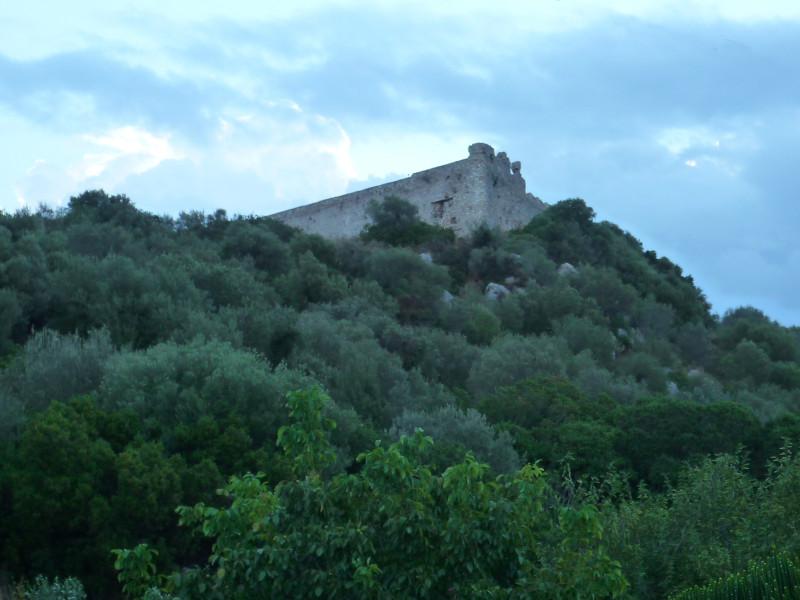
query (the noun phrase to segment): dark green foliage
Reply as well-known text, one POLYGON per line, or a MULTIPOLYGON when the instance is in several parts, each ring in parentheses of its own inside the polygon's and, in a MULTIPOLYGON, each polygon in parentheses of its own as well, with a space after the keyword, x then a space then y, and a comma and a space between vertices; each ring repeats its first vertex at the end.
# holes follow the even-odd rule
POLYGON ((720 360, 719 369, 727 378, 733 380, 746 379, 757 385, 766 382, 770 374, 771 362, 767 353, 758 345, 750 340, 746 339, 740 342, 732 351, 728 353, 720 360))
POLYGON ((376 241, 395 246, 415 246, 438 241, 451 242, 455 239, 452 230, 430 225, 421 221, 418 216, 417 208, 405 200, 391 196, 386 198, 381 202, 372 202, 367 210, 368 215, 373 222, 364 229, 360 237, 366 241, 376 241))
POLYGON ((186 212, 175 219, 139 212, 127 198, 94 191, 74 197, 66 210, 0 214, 0 581, 79 576, 92 597, 118 597, 122 590, 111 574, 115 557, 129 592, 155 600, 170 595, 149 586, 172 586, 186 597, 254 597, 230 586, 250 584, 256 595, 370 597, 606 597, 621 581, 604 548, 622 564, 636 598, 659 598, 745 568, 750 560, 767 558, 776 546, 800 554, 800 470, 790 448, 800 443, 800 335, 751 308, 739 308, 716 320, 692 278, 611 223, 595 223, 593 211, 578 199, 555 204, 522 231, 509 234, 483 227, 462 239, 420 222, 410 204, 394 199, 372 207, 373 224, 360 239, 330 241, 264 218, 186 212), (192 523, 204 523, 211 538, 195 539, 172 518, 175 505, 204 505, 192 523), (222 575, 207 562, 216 545, 243 558, 222 575), (487 283, 503 283, 512 293, 498 301, 484 297, 487 283), (517 472, 518 460, 547 468, 547 482, 535 466, 517 472), (155 572, 191 573, 186 579, 153 577, 155 572), (578 272, 559 276, 557 266, 567 260, 578 272), (520 504, 522 488, 544 491, 520 504), (435 445, 414 432, 419 427, 435 435, 435 445), (214 493, 234 477, 224 497, 214 493), (112 557, 111 547, 134 548, 112 557), (300 391, 286 408, 286 392, 300 391))
POLYGON ((712 359, 714 349, 710 333, 701 323, 687 323, 678 329, 674 334, 677 349, 687 364, 694 367, 706 367, 712 359))
POLYGON ((721 350, 730 351, 737 347, 743 340, 749 340, 759 346, 768 356, 771 361, 796 361, 800 356, 800 345, 796 336, 769 319, 762 313, 756 309, 748 307, 730 311, 725 316, 717 332, 717 342, 721 350))
POLYGON ((76 197, 72 197, 69 202, 69 210, 67 219, 77 221, 88 221, 100 223, 115 222, 122 224, 127 224, 145 217, 140 212, 136 211, 130 200, 124 195, 109 195, 101 190, 94 190, 85 192, 76 197))
POLYGON ((750 560, 769 558, 779 547, 791 555, 797 555, 799 538, 796 525, 797 503, 789 496, 798 491, 798 459, 785 455, 771 463, 768 476, 761 482, 748 473, 748 464, 740 457, 727 455, 706 459, 694 467, 684 471, 672 487, 663 494, 653 494, 641 487, 634 499, 611 480, 603 500, 603 511, 609 549, 612 555, 621 561, 636 598, 667 597, 693 585, 702 585, 746 568, 750 560))
POLYGON ((446 270, 440 266, 428 264, 413 252, 400 248, 388 248, 374 251, 369 255, 366 266, 367 276, 378 283, 385 292, 398 300, 401 320, 409 322, 429 322, 433 320, 442 293, 450 284, 450 279, 446 270))
POLYGON ((439 319, 444 329, 464 335, 468 342, 474 345, 488 345, 501 333, 502 322, 486 304, 473 300, 454 299, 450 304, 441 307, 439 319))
POLYGON ((108 562, 98 538, 108 535, 112 519, 111 496, 114 489, 115 454, 109 443, 98 436, 92 404, 83 401, 68 404, 54 403, 31 422, 22 435, 15 458, 15 469, 11 472, 12 508, 14 516, 6 542, 6 553, 13 549, 13 553, 6 556, 31 573, 73 574, 83 579, 90 575, 92 587, 107 585, 96 565, 108 562))
POLYGON ((240 307, 277 304, 277 296, 271 288, 257 281, 248 270, 239 265, 222 263, 209 265, 198 264, 196 270, 192 275, 192 282, 194 286, 206 294, 214 309, 218 309, 222 307, 240 307))
POLYGON ((253 266, 257 269, 264 272, 268 277, 274 277, 283 273, 289 268, 289 253, 288 249, 278 236, 264 226, 245 221, 237 221, 232 223, 226 228, 222 245, 222 256, 228 258, 245 259, 252 262, 253 266))
POLYGON ((621 431, 617 447, 620 454, 628 460, 637 476, 657 486, 663 485, 666 479, 675 479, 685 460, 717 452, 734 452, 740 446, 753 450, 758 448, 758 441, 763 434, 760 425, 751 412, 740 405, 722 402, 704 406, 688 401, 655 399, 622 410, 617 425, 621 431))
POLYGON ((291 352, 298 338, 296 326, 298 315, 293 309, 287 307, 280 306, 261 311, 245 311, 240 318, 240 324, 244 345, 259 352, 275 366, 286 360, 291 352))
POLYGON ((494 422, 508 422, 527 428, 539 426, 555 426, 570 420, 582 418, 602 419, 609 417, 609 410, 614 406, 607 403, 591 401, 576 387, 567 380, 559 377, 538 377, 524 380, 512 386, 500 388, 497 392, 480 403, 480 410, 494 422))
POLYGON ((620 359, 617 368, 621 373, 631 376, 638 382, 644 384, 649 391, 655 393, 662 393, 666 392, 667 377, 664 369, 659 363, 658 359, 649 353, 643 352, 631 352, 620 359))
POLYGON ((470 254, 468 263, 469 275, 473 278, 484 282, 493 281, 502 281, 509 277, 519 277, 522 272, 522 262, 520 256, 509 252, 501 248, 485 247, 474 248, 470 254))
POLYGON ((380 344, 388 351, 401 357, 405 369, 418 368, 427 379, 441 383, 452 389, 463 387, 472 365, 480 353, 479 349, 468 342, 465 336, 430 327, 395 326, 384 327, 379 334, 380 344))
POLYGON ((733 574, 702 587, 695 587, 673 596, 672 600, 794 600, 800 599, 800 569, 787 555, 776 555, 764 561, 757 561, 750 564, 746 570, 733 574))
POLYGON ((607 396, 596 400, 590 399, 566 379, 558 377, 539 377, 526 380, 511 386, 500 389, 481 403, 480 408, 490 419, 511 433, 517 448, 527 460, 540 460, 547 468, 554 468, 563 463, 569 463, 572 470, 577 476, 588 475, 603 476, 613 466, 623 462, 623 458, 617 454, 615 446, 620 433, 612 423, 614 404, 607 396))
POLYGON ((533 287, 518 299, 523 312, 523 333, 532 334, 552 333, 556 322, 568 316, 583 316, 592 311, 588 303, 575 288, 565 281, 559 280, 551 286, 543 287, 533 287))
POLYGON ((527 337, 508 335, 497 339, 491 346, 484 348, 472 367, 467 384, 468 388, 478 400, 504 386, 539 375, 563 375, 565 371, 565 361, 568 351, 562 340, 545 336, 527 337))
POLYGON ((531 234, 543 242, 551 258, 559 263, 568 262, 574 264, 589 262, 597 252, 594 246, 602 246, 602 238, 593 240, 589 233, 593 231, 595 212, 581 200, 574 199, 560 202, 551 207, 528 225, 524 228, 525 233, 531 234))
MULTIPOLYGON (((171 595, 216 598, 351 598, 441 598, 450 595, 470 597, 619 597, 627 587, 618 564, 610 560, 601 545, 602 529, 597 513, 591 506, 544 508, 550 493, 539 468, 529 465, 512 475, 493 480, 487 477, 487 467, 470 456, 435 476, 421 459, 434 442, 419 432, 387 447, 379 445, 360 456, 361 472, 324 481, 318 475, 331 453, 326 434, 334 425, 321 416, 324 396, 316 389, 289 396, 292 421, 281 433, 280 442, 293 460, 299 479, 270 488, 254 475, 233 479, 223 491, 228 503, 222 510, 202 504, 179 508, 181 522, 214 541, 208 564, 170 575, 160 586, 171 595)), ((147 548, 116 551, 120 581, 134 594, 159 583, 146 556, 147 548)))
POLYGON ((594 323, 588 318, 570 315, 554 323, 554 332, 556 336, 564 339, 572 352, 576 354, 588 350, 592 355, 596 362, 606 367, 612 367, 618 347, 618 343, 614 335, 605 327, 594 323))
MULTIPOLYGON (((701 291, 696 288, 691 277, 683 275, 681 269, 663 257, 659 258, 653 251, 643 252, 641 243, 630 234, 607 222, 594 223, 595 212, 579 199, 562 201, 551 207, 525 227, 523 231, 541 241, 550 257, 558 263, 568 262, 574 265, 587 264, 602 266, 613 269, 621 281, 636 289, 641 297, 651 296, 658 302, 673 307, 680 322, 698 321, 710 323, 709 305, 701 291)), ((615 308, 613 302, 609 308, 615 308)))
POLYGON ((288 274, 283 276, 276 281, 276 285, 281 292, 285 303, 299 309, 304 309, 310 304, 340 301, 348 294, 346 279, 342 276, 331 272, 327 266, 316 258, 309 250, 298 257, 296 265, 288 274))
POLYGON ((14 341, 18 336, 16 330, 22 314, 22 310, 19 304, 16 294, 13 290, 0 289, 0 356, 4 355, 14 348, 14 341))

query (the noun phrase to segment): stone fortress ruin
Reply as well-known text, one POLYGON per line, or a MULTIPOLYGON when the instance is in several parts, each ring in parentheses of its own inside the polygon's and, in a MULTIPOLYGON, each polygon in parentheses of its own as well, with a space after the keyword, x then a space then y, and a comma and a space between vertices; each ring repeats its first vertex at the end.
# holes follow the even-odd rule
POLYGON ((545 203, 526 191, 520 162, 510 162, 505 152, 495 153, 490 144, 476 143, 469 146, 468 158, 415 173, 407 178, 320 201, 274 214, 270 217, 291 226, 329 238, 356 237, 370 221, 366 209, 372 201, 381 201, 387 197, 394 196, 408 201, 417 207, 419 216, 422 221, 454 230, 457 236, 464 236, 482 224, 503 230, 513 229, 523 226, 546 207, 545 203))

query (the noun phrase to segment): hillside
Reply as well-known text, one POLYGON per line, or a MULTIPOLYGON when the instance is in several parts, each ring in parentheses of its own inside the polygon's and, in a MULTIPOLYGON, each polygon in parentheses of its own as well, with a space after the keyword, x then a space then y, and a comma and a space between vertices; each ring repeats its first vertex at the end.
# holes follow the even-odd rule
MULTIPOLYGON (((44 576, 76 577, 95 598, 121 595, 110 550, 149 543, 160 573, 205 563, 212 544, 178 524, 177 506, 237 507, 216 493, 231 477, 263 472, 263 479, 236 479, 229 490, 232 498, 273 498, 300 549, 272 564, 268 581, 198 567, 190 583, 170 583, 178 597, 198 597, 213 586, 219 597, 290 597, 311 592, 279 587, 309 571, 332 574, 313 583, 325 597, 401 597, 410 588, 421 597, 506 597, 497 592, 531 593, 534 572, 555 577, 537 593, 597 587, 596 597, 660 598, 739 570, 779 549, 799 554, 800 463, 791 448, 800 438, 800 335, 749 306, 715 316, 698 285, 673 262, 645 249, 633 235, 603 221, 580 199, 557 203, 523 228, 506 234, 482 228, 466 239, 419 221, 410 205, 392 198, 371 210, 372 224, 358 239, 332 242, 263 218, 188 213, 174 219, 141 212, 125 197, 94 191, 72 198, 66 210, 0 214, 0 532, 0 570, 8 581, 44 576), (487 482, 480 492, 516 516, 519 482, 538 481, 537 501, 523 510, 543 514, 528 580, 508 566, 510 550, 499 533, 519 530, 517 521, 500 519, 475 545, 498 543, 497 553, 405 582, 390 575, 416 558, 375 546, 377 570, 356 560, 353 540, 309 543, 356 526, 345 506, 367 490, 398 515, 409 495, 389 479, 376 488, 369 468, 391 457, 391 448, 407 460, 408 478, 445 495, 456 464, 476 469, 463 480, 487 482), (408 449, 418 427, 434 440, 408 449), (362 588, 336 587, 347 571, 362 588), (329 508, 318 523, 311 498, 329 508)), ((222 547, 241 549, 220 523, 203 530, 222 547)), ((430 503, 430 521, 452 524, 453 513, 436 513, 444 501, 430 503)), ((462 514, 465 531, 487 509, 474 506, 462 514)), ((413 549, 420 536, 396 541, 413 549)))

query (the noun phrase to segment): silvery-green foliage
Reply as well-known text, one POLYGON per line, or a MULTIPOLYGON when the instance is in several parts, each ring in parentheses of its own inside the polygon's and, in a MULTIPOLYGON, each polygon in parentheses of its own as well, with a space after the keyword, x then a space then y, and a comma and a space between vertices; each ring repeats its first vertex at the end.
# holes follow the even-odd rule
POLYGON ((658 393, 666 393, 667 379, 665 370, 653 355, 643 352, 637 351, 629 353, 616 362, 617 369, 619 373, 635 378, 636 381, 646 386, 651 392, 658 393))
POLYGON ((378 283, 374 281, 365 279, 356 279, 351 282, 350 288, 351 298, 360 300, 363 306, 379 310, 387 314, 395 316, 399 310, 398 302, 391 296, 385 293, 378 283))
POLYGON ((570 379, 585 393, 592 398, 597 398, 602 395, 607 395, 621 404, 629 405, 634 403, 642 397, 648 394, 647 388, 630 377, 617 376, 597 364, 589 352, 583 351, 570 359, 567 366, 567 373, 570 379))
POLYGON ((36 576, 34 583, 25 589, 24 596, 25 600, 86 600, 86 594, 80 581, 74 578, 67 578, 62 580, 57 577, 50 581, 46 578, 42 576, 36 576))
POLYGON ((497 473, 510 473, 516 471, 520 465, 519 457, 513 447, 511 436, 506 431, 498 432, 489 424, 484 415, 474 409, 462 410, 451 404, 430 412, 406 411, 394 420, 390 432, 391 437, 398 439, 404 435, 412 435, 418 427, 438 441, 459 444, 473 453, 478 460, 488 463, 497 473))
POLYGON ((209 313, 193 310, 187 312, 179 327, 172 333, 171 340, 180 343, 187 343, 196 338, 201 338, 207 340, 216 340, 226 342, 237 348, 242 347, 244 338, 240 323, 244 309, 233 308, 226 306, 214 312, 209 313))
MULTIPOLYGON (((691 399, 701 404, 707 405, 717 402, 732 400, 731 396, 725 390, 718 380, 708 373, 697 370, 689 372, 688 379, 688 386, 686 394, 691 399)), ((748 402, 741 402, 746 404, 748 402)))
POLYGON ((272 287, 260 281, 249 271, 239 264, 233 263, 218 264, 205 262, 195 262, 186 266, 192 270, 192 279, 194 286, 203 291, 214 308, 226 306, 234 306, 239 307, 258 304, 275 304, 278 300, 277 294, 272 287))
POLYGON ((524 331, 525 319, 525 309, 523 305, 521 294, 516 293, 505 297, 500 302, 494 302, 490 305, 495 315, 499 318, 502 325, 502 329, 511 333, 521 333, 524 331))
POLYGON ((518 381, 539 375, 564 375, 566 360, 570 353, 563 340, 546 336, 533 336, 525 337, 514 335, 506 335, 495 340, 491 346, 484 348, 471 369, 467 388, 477 397, 485 396, 499 387, 513 384, 518 381))
POLYGON ((289 391, 313 383, 311 379, 299 372, 284 368, 273 369, 255 352, 235 348, 226 342, 196 339, 185 345, 168 342, 156 345, 144 351, 120 353, 108 361, 99 392, 100 405, 108 410, 131 409, 144 417, 153 418, 169 426, 196 419, 204 415, 217 416, 234 412, 244 415, 256 415, 275 426, 283 411, 285 394, 289 391))
POLYGON ((709 330, 702 323, 687 323, 680 328, 675 336, 675 343, 684 361, 686 361, 690 367, 707 367, 713 356, 714 349, 709 330))
POLYGON ((734 395, 734 401, 749 407, 759 419, 764 423, 786 415, 796 415, 800 410, 800 390, 787 390, 771 384, 766 384, 754 389, 737 389, 734 395))
POLYGON ((405 408, 416 408, 443 403, 446 392, 439 386, 427 382, 417 372, 404 370, 400 357, 389 352, 380 345, 370 329, 362 324, 347 320, 335 321, 327 312, 304 312, 298 320, 297 328, 299 338, 289 362, 293 367, 305 369, 323 384, 336 402, 343 406, 352 407, 361 415, 384 427, 405 408))
POLYGON ((635 326, 647 337, 666 338, 672 329, 675 319, 675 311, 672 306, 664 304, 649 299, 640 301, 635 307, 633 313, 635 326))
POLYGON ((428 382, 417 367, 407 371, 407 392, 404 396, 394 395, 398 401, 397 406, 398 411, 407 408, 415 410, 430 410, 441 407, 454 402, 453 394, 441 384, 428 382))
POLYGON ((242 332, 243 338, 243 345, 258 352, 269 360, 271 364, 277 365, 286 360, 297 336, 295 327, 298 316, 297 312, 289 307, 277 306, 265 310, 254 307, 249 307, 239 312, 239 328, 242 332))
POLYGON ((662 366, 668 368, 680 368, 681 364, 678 354, 674 345, 669 342, 667 338, 659 338, 650 336, 646 338, 643 342, 633 344, 633 347, 636 351, 646 353, 650 355, 662 366))
POLYGON ((575 280, 575 285, 584 298, 592 298, 600 308, 604 315, 608 318, 617 326, 621 325, 630 314, 631 310, 638 298, 636 289, 622 281, 619 275, 615 270, 605 267, 599 267, 583 266, 575 280))
POLYGON ((76 334, 63 334, 45 329, 34 334, 25 345, 22 352, 2 374, 0 384, 14 396, 24 408, 26 412, 44 410, 52 401, 61 401, 95 390, 100 383, 104 366, 108 359, 116 353, 107 329, 92 330, 85 340, 76 334))
MULTIPOLYGON (((368 327, 374 334, 379 336, 383 330, 390 326, 396 326, 397 324, 394 318, 397 309, 396 305, 388 295, 387 297, 373 281, 370 286, 361 286, 368 288, 366 293, 383 295, 374 301, 367 297, 357 295, 351 296, 332 304, 322 304, 315 307, 316 311, 327 313, 335 320, 339 321, 343 320, 356 321, 368 327), (390 300, 386 304, 382 300, 390 300)), ((358 285, 355 281, 354 286, 358 285)))
POLYGON ((445 332, 439 329, 416 329, 411 331, 412 335, 421 342, 421 351, 417 362, 424 375, 429 378, 438 381, 451 388, 463 388, 466 383, 471 367, 480 354, 480 349, 468 343, 467 339, 462 334, 445 332))
POLYGON ((435 307, 444 290, 450 287, 451 281, 447 269, 439 265, 429 264, 422 260, 416 252, 402 248, 386 248, 370 252, 367 262, 367 274, 380 285, 384 292, 394 297, 400 309, 399 314, 401 320, 413 322, 431 321, 435 315, 435 307))
POLYGON ((557 277, 557 265, 547 257, 546 253, 540 246, 528 246, 521 254, 521 262, 522 271, 527 278, 541 285, 549 285, 555 281, 557 277))
POLYGON ((501 332, 501 321, 485 303, 482 298, 474 296, 464 300, 456 298, 447 306, 442 307, 439 312, 439 318, 444 328, 449 331, 463 334, 470 343, 480 345, 490 344, 501 332))
POLYGON ((572 352, 577 354, 585 350, 590 351, 597 362, 606 367, 610 366, 613 362, 617 348, 617 341, 607 328, 593 323, 590 319, 583 317, 578 317, 570 315, 556 322, 554 326, 555 334, 564 339, 572 352))

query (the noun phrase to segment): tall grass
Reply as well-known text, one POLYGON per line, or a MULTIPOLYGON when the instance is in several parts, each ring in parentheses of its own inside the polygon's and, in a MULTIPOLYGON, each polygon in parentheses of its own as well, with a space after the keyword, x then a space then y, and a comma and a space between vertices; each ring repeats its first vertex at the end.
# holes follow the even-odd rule
POLYGON ((747 569, 712 582, 702 587, 696 586, 673 596, 670 600, 800 600, 800 569, 795 561, 783 554, 778 554, 766 560, 752 562, 747 569))

